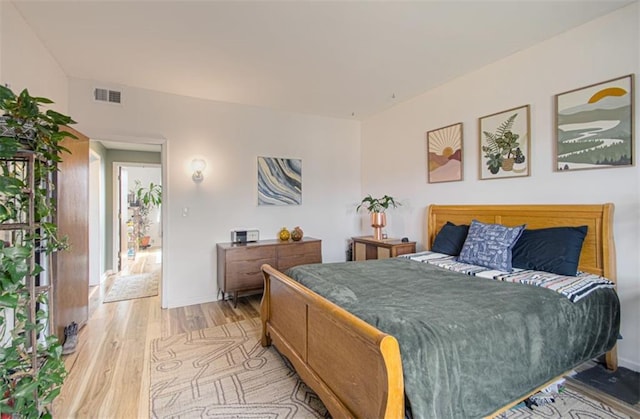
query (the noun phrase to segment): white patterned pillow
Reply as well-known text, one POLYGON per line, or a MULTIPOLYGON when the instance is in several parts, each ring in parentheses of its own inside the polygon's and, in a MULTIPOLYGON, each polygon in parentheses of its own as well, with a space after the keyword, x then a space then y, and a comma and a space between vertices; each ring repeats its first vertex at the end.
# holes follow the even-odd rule
POLYGON ((505 272, 510 272, 513 270, 512 265, 512 249, 525 228, 525 225, 514 227, 508 227, 498 224, 486 224, 473 219, 469 231, 457 261, 471 264, 483 266, 505 272))

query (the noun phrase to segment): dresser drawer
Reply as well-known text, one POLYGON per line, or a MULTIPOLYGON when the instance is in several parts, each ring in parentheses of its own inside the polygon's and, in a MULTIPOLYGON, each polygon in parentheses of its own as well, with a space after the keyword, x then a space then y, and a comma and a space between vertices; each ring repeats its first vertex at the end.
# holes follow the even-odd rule
POLYGON ((257 261, 267 259, 276 259, 276 250, 275 246, 257 246, 253 247, 247 246, 245 247, 239 247, 227 250, 225 257, 226 263, 240 261, 238 262, 257 261))
POLYGON ((289 244, 278 247, 277 252, 277 269, 282 271, 296 265, 321 262, 321 241, 316 241, 314 242, 306 242, 289 244))
POLYGON ((298 244, 287 246, 283 246, 278 249, 277 265, 276 269, 283 271, 291 267, 304 264, 317 263, 321 263, 321 246, 320 242, 310 242, 308 243, 298 244))
MULTIPOLYGON (((261 263, 260 265, 249 267, 242 266, 238 267, 231 265, 226 274, 233 279, 227 286, 226 292, 232 292, 237 290, 252 289, 256 289, 262 287, 263 283, 263 275, 260 269, 261 263)), ((269 263, 268 261, 263 263, 269 263)))
POLYGON ((293 256, 304 254, 320 254, 321 244, 318 240, 317 242, 308 242, 290 243, 277 247, 277 254, 278 258, 293 256))

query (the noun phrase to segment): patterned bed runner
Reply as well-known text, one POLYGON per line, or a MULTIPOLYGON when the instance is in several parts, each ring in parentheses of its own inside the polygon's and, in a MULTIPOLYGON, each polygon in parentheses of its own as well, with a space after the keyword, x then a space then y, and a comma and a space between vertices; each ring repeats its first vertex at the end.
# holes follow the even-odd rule
POLYGON ((495 270, 480 266, 468 264, 457 261, 456 257, 429 251, 416 253, 398 256, 416 261, 431 264, 438 267, 472 276, 509 282, 521 283, 550 289, 563 295, 573 302, 578 301, 597 289, 602 288, 615 288, 614 283, 601 276, 579 271, 577 276, 565 276, 542 271, 526 270, 515 268, 511 273, 495 270))

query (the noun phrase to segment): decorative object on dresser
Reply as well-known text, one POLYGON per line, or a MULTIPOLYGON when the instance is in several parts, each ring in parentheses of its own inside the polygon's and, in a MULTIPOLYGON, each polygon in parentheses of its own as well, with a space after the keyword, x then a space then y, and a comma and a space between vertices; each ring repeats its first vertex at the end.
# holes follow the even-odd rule
POLYGON ((299 241, 302 239, 303 235, 303 230, 298 226, 296 226, 291 232, 291 239, 294 241, 299 241))
POLYGON ((633 108, 634 74, 621 77, 555 95, 555 170, 562 171, 599 168, 626 167, 634 165, 633 154, 634 112, 633 108))
POLYGON ((278 238, 282 241, 287 241, 290 239, 291 235, 289 231, 286 227, 282 227, 278 234, 278 238))
POLYGON ((373 198, 371 195, 367 195, 361 202, 356 209, 356 213, 361 207, 366 207, 371 217, 371 225, 374 229, 373 239, 378 240, 382 240, 383 236, 382 230, 386 225, 386 214, 385 212, 390 206, 394 208, 401 205, 400 203, 396 201, 392 196, 385 195, 381 198, 373 198))
POLYGON ((530 129, 529 104, 479 118, 479 137, 481 151, 480 158, 480 179, 490 179, 529 176, 530 145, 530 129))
POLYGON ((380 241, 370 236, 366 237, 353 237, 353 261, 360 261, 372 259, 383 259, 416 252, 416 242, 412 241, 403 241, 399 239, 388 239, 380 241))
POLYGON ((259 240, 259 230, 255 229, 235 229, 231 231, 231 243, 240 243, 255 242, 259 240))
POLYGON ((262 240, 257 242, 240 244, 236 243, 217 243, 217 277, 218 289, 224 299, 226 294, 233 294, 234 307, 237 303, 237 299, 240 292, 253 291, 260 291, 263 287, 263 275, 261 269, 262 264, 268 264, 282 271, 298 265, 322 262, 321 245, 321 240, 308 237, 304 237, 299 241, 262 240))
POLYGON ((456 181, 461 181, 463 177, 462 152, 463 136, 462 123, 457 123, 448 126, 427 132, 427 179, 428 183, 434 183, 456 181))

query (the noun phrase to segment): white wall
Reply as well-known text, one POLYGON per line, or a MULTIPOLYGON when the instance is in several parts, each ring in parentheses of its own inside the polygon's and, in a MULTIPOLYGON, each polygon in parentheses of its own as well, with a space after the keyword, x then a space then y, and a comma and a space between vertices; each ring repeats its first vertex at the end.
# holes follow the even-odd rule
POLYGON ((165 261, 163 300, 167 306, 173 307, 215 300, 217 291, 215 249, 216 242, 229 242, 231 228, 254 227, 259 229, 262 239, 273 239, 282 226, 300 226, 308 236, 323 239, 323 261, 345 261, 346 240, 358 230, 353 209, 360 198, 360 123, 353 121, 281 112, 252 107, 213 102, 127 87, 123 87, 123 106, 94 103, 92 96, 94 83, 86 80, 70 79, 70 114, 79 121, 78 129, 93 138, 128 137, 166 138, 166 178, 163 184, 164 196, 163 211, 169 221, 163 234, 165 261), (257 156, 302 158, 303 202, 301 206, 257 206, 257 156), (207 163, 202 184, 195 184, 191 178, 190 162, 196 157, 203 157, 207 163), (183 208, 188 208, 188 216, 183 217, 183 208))
MULTIPOLYGON (((68 81, 61 69, 43 45, 26 24, 13 5, 6 1, 0 1, 0 83, 3 85, 7 84, 16 94, 27 86, 31 95, 50 98, 55 102, 51 107, 61 113, 66 113, 68 104, 68 81)), ((13 324, 12 314, 8 313, 7 324, 13 324)), ((4 336, 0 336, 0 342, 4 343, 8 337, 8 333, 4 336)))
POLYGON ((0 82, 8 85, 16 94, 25 88, 29 88, 29 93, 33 96, 47 97, 55 102, 51 107, 61 113, 67 113, 68 107, 68 80, 61 68, 15 8, 12 3, 3 0, 0 4, 0 43, 1 66, 0 73, 1 77, 0 82))
MULTIPOLYGON (((640 371, 640 336, 638 322, 640 315, 640 289, 638 276, 640 193, 640 171, 637 165, 637 146, 634 167, 604 169, 559 173, 553 172, 553 103, 555 94, 631 73, 639 73, 638 3, 629 6, 464 76, 364 121, 362 127, 362 187, 364 192, 387 193, 406 201, 405 211, 392 213, 393 224, 389 234, 414 236, 424 243, 424 215, 426 206, 433 203, 591 203, 613 202, 615 206, 615 223, 614 230, 617 252, 618 291, 622 304, 622 334, 625 338, 618 344, 621 364, 640 371), (526 104, 531 104, 531 176, 523 178, 478 181, 479 161, 478 117, 526 104), (426 184, 426 132, 457 122, 464 122, 464 180, 460 182, 426 184)), ((637 123, 635 137, 638 143, 637 123)), ((638 91, 636 78, 636 99, 638 91)))
POLYGON ((4 84, 3 71, 2 72, 3 52, 3 45, 2 41, 3 37, 3 28, 4 20, 3 22, 4 10, 4 2, 0 2, 0 83, 4 84))

